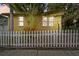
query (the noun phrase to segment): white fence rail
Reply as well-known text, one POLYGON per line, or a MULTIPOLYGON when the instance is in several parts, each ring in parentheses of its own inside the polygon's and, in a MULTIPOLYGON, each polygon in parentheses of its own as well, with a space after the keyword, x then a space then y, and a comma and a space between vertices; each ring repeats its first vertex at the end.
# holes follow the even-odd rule
POLYGON ((78 48, 79 46, 79 31, 77 30, 58 30, 54 31, 50 30, 46 31, 47 30, 44 30, 40 31, 29 31, 27 32, 23 31, 13 32, 15 31, 11 32, 10 31, 8 32, 5 31, 3 32, 0 31, 0 47, 17 47, 32 48, 78 48))

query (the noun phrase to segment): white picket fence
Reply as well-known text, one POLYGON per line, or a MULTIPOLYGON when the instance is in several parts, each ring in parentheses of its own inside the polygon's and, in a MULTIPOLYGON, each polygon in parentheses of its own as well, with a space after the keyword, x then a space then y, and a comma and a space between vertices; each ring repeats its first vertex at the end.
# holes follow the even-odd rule
POLYGON ((19 48, 17 47, 24 48, 78 48, 79 46, 79 33, 78 35, 79 31, 77 30, 58 30, 54 31, 50 30, 44 30, 40 31, 27 31, 29 32, 22 31, 18 31, 14 32, 13 30, 13 32, 9 31, 2 31, 4 32, 0 31, 0 47, 14 47, 19 48))

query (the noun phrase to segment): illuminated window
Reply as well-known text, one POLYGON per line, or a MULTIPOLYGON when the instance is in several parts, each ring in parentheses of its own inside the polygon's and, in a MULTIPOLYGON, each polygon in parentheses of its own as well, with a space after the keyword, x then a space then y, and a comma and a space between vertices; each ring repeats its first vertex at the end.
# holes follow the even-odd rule
POLYGON ((55 18, 52 16, 53 17, 48 17, 48 18, 44 16, 43 17, 42 22, 42 26, 53 26, 53 23, 55 18))
POLYGON ((49 17, 49 21, 48 26, 53 26, 54 18, 55 17, 49 17))
POLYGON ((19 18, 19 26, 24 26, 24 17, 22 16, 20 17, 19 18))
POLYGON ((43 15, 42 26, 47 26, 47 17, 44 17, 43 15))

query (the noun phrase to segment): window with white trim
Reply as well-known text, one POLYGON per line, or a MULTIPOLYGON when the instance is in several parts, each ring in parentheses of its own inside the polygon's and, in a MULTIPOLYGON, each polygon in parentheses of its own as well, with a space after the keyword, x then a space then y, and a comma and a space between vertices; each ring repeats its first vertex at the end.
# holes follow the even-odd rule
POLYGON ((49 17, 49 21, 48 26, 53 26, 54 18, 55 17, 49 17))
POLYGON ((21 16, 19 18, 19 26, 24 26, 24 18, 25 17, 21 16))
POLYGON ((52 16, 47 18, 46 16, 43 16, 42 22, 42 26, 53 26, 54 20, 55 18, 52 16))
POLYGON ((47 26, 47 17, 43 16, 42 22, 42 26, 47 26))

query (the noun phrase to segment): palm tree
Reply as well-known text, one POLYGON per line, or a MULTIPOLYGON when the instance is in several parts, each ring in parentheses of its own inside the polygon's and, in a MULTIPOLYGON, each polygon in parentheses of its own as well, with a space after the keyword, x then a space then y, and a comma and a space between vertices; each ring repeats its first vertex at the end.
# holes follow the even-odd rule
POLYGON ((11 25, 10 27, 12 31, 13 27, 13 11, 15 11, 17 13, 25 13, 27 16, 27 13, 30 17, 29 18, 30 25, 29 23, 30 29, 33 27, 34 27, 34 23, 35 19, 34 15, 40 14, 44 13, 44 11, 46 7, 44 6, 47 4, 41 3, 26 3, 22 4, 18 3, 20 4, 9 4, 10 10, 10 17, 11 23, 10 21, 11 25))

